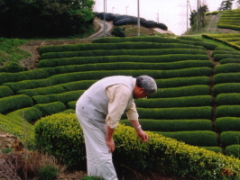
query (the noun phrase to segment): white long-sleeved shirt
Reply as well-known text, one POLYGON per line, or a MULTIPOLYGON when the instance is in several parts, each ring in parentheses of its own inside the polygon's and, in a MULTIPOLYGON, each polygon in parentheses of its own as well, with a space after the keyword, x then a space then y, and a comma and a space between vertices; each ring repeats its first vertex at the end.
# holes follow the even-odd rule
MULTIPOLYGON (((132 94, 132 93, 128 87, 124 85, 120 84, 116 84, 118 85, 109 86, 106 90, 106 93, 108 98, 110 101, 108 105, 108 114, 106 118, 106 125, 113 129, 117 127, 122 115, 123 114, 130 97, 132 94)), ((138 120, 139 115, 138 115, 134 101, 133 102, 130 108, 126 113, 127 116, 129 120, 138 120)))

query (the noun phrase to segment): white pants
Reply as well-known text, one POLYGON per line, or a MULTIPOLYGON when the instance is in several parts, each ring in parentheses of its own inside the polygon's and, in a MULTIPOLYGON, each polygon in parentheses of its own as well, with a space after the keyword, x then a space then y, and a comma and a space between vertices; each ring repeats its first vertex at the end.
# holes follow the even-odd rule
POLYGON ((84 117, 77 111, 76 112, 77 116, 80 124, 83 130, 86 148, 87 156, 87 171, 89 176, 95 176, 104 178, 104 180, 116 180, 118 179, 116 173, 112 160, 112 153, 107 152, 109 151, 109 150, 105 140, 105 133, 100 129, 94 126, 84 117))

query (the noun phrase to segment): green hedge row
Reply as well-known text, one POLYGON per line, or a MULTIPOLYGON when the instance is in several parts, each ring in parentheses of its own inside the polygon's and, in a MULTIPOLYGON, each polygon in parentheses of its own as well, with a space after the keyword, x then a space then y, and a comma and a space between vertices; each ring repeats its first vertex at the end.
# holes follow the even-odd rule
POLYGON ((231 145, 239 145, 240 143, 240 132, 238 131, 225 131, 221 133, 221 142, 224 147, 231 145))
POLYGON ((53 102, 49 103, 41 104, 40 103, 33 106, 35 108, 36 108, 41 111, 43 117, 46 116, 58 113, 63 111, 66 110, 66 106, 61 102, 53 102))
POLYGON ((136 99, 135 102, 138 108, 163 108, 182 107, 192 107, 207 106, 211 106, 212 104, 212 96, 210 95, 202 95, 200 96, 191 96, 181 97, 167 98, 163 98, 145 99, 136 99))
POLYGON ((216 66, 215 70, 214 71, 215 74, 224 73, 229 73, 240 72, 240 64, 236 63, 230 63, 228 64, 216 66))
POLYGON ((14 117, 14 118, 0 114, 0 130, 4 131, 2 132, 8 132, 6 133, 12 134, 16 136, 21 139, 24 143, 25 139, 26 141, 25 136, 27 136, 27 142, 31 141, 33 139, 34 135, 34 126, 29 123, 26 120, 24 124, 22 119, 18 119, 14 117), (26 130, 28 131, 24 131, 24 128, 26 122, 26 130))
POLYGON ((217 95, 216 100, 217 105, 236 105, 240 104, 240 93, 225 93, 217 95))
POLYGON ((133 37, 119 38, 113 37, 115 38, 101 38, 91 41, 94 43, 113 43, 130 42, 145 42, 143 43, 149 42, 166 43, 176 43, 189 44, 193 45, 202 46, 206 48, 206 49, 210 49, 212 50, 216 48, 217 47, 215 44, 198 41, 187 40, 175 39, 166 38, 156 37, 133 37))
POLYGON ((111 51, 102 50, 82 51, 73 51, 61 52, 45 53, 41 55, 41 59, 47 59, 62 58, 69 57, 88 56, 104 56, 131 55, 136 55, 140 56, 145 55, 149 56, 152 55, 157 55, 176 54, 200 54, 205 55, 207 51, 203 50, 195 49, 181 48, 177 48, 173 49, 169 48, 170 49, 145 49, 137 50, 139 49, 123 50, 109 50, 111 51))
POLYGON ((236 117, 223 117, 221 118, 217 118, 216 121, 216 125, 215 123, 216 130, 217 132, 232 131, 240 131, 240 118, 236 117))
POLYGON ((26 107, 31 107, 33 105, 33 101, 29 96, 25 95, 12 95, 12 96, 1 98, 0 99, 0 113, 4 114, 5 113, 26 107))
MULTIPOLYGON (((191 77, 179 77, 164 79, 156 79, 157 84, 158 88, 165 88, 176 87, 192 85, 209 85, 210 83, 210 78, 207 76, 193 76, 191 77)), ((159 97, 161 93, 161 91, 157 91, 157 92, 151 95, 151 97, 159 97)))
MULTIPOLYGON (((218 54, 222 54, 233 55, 240 55, 240 52, 238 51, 229 51, 226 49, 224 50, 214 50, 212 53, 213 57, 218 54)), ((233 38, 235 39, 234 36, 233 38)))
POLYGON ((234 25, 222 23, 221 24, 219 23, 217 24, 218 28, 226 28, 236 30, 240 30, 240 26, 238 25, 234 25))
POLYGON ((49 102, 59 101, 65 104, 66 104, 71 101, 76 101, 80 96, 81 95, 83 94, 84 90, 78 90, 76 91, 71 91, 57 94, 43 95, 37 95, 32 97, 32 98, 36 104, 51 103, 49 102))
POLYGON ((226 58, 224 59, 223 59, 219 61, 221 65, 222 64, 235 63, 240 63, 240 59, 236 58, 226 58))
POLYGON ((230 58, 239 59, 240 55, 230 54, 216 54, 215 56, 214 54, 214 59, 217 61, 219 61, 223 59, 230 58))
POLYGON ((201 147, 197 146, 200 148, 201 148, 211 151, 218 153, 223 153, 222 150, 222 148, 217 146, 199 146, 201 147))
POLYGON ((0 98, 1 98, 13 95, 14 93, 13 92, 9 87, 5 86, 0 86, 0 98))
POLYGON ((46 78, 54 74, 54 68, 49 68, 46 72, 46 69, 36 69, 31 71, 27 71, 15 73, 0 73, 0 84, 2 84, 6 82, 16 82, 24 80, 29 80, 46 78))
POLYGON ((166 43, 177 43, 178 41, 178 40, 170 38, 154 37, 148 36, 150 37, 129 37, 121 38, 117 37, 101 38, 95 39, 91 42, 94 43, 113 43, 130 42, 145 42, 143 43, 149 42, 166 43))
POLYGON ((63 93, 68 91, 81 90, 85 90, 89 88, 93 83, 97 81, 98 80, 82 80, 84 81, 79 81, 67 83, 56 85, 45 87, 39 87, 41 88, 28 89, 20 90, 16 93, 21 94, 25 94, 29 96, 43 95, 47 95, 54 94, 63 93))
POLYGON ((56 73, 62 74, 63 73, 77 72, 84 71, 90 71, 97 70, 95 71, 106 70, 120 70, 137 69, 141 69, 145 70, 149 69, 156 70, 165 70, 178 69, 194 67, 213 67, 213 62, 208 60, 200 60, 202 61, 196 60, 186 60, 188 61, 183 61, 164 63, 152 63, 144 62, 146 63, 140 62, 124 62, 104 63, 93 64, 75 65, 61 66, 55 67, 56 73))
POLYGON ((208 106, 204 106, 202 107, 194 107, 176 108, 137 108, 139 115, 140 118, 147 119, 211 119, 212 111, 212 107, 208 106))
MULTIPOLYGON (((208 85, 188 85, 186 86, 180 87, 168 88, 159 88, 157 92, 153 94, 148 97, 149 99, 154 98, 166 98, 177 97, 190 96, 205 95, 209 95, 210 93, 210 89, 208 85)), ((161 81, 162 80, 157 80, 157 86, 160 87, 161 87, 161 81), (158 85, 159 83, 160 85, 158 85)), ((176 79, 178 79, 177 77, 176 79)))
POLYGON ((216 117, 240 117, 240 105, 220 105, 222 106, 218 106, 216 110, 216 117))
MULTIPOLYGON (((146 143, 141 143, 134 129, 120 124, 114 134, 114 140, 116 145, 116 149, 113 156, 114 160, 123 165, 135 169, 156 169, 166 167, 165 172, 177 174, 182 177, 192 176, 201 179, 214 179, 223 180, 227 178, 230 180, 237 179, 239 170, 239 160, 237 159, 222 155, 221 153, 217 153, 200 148, 188 145, 170 138, 165 137, 151 132, 147 132, 150 140, 146 143), (234 173, 225 175, 222 174, 223 170, 227 170, 234 173)), ((64 163, 74 165, 85 164, 85 151, 83 133, 74 114, 57 114, 43 118, 36 123, 36 141, 39 147, 39 150, 52 154, 56 157, 61 159, 64 163)), ((202 134, 201 138, 205 137, 210 145, 209 140, 215 139, 213 132, 204 132, 200 131, 199 134, 202 134)), ((189 133, 193 142, 195 139, 189 133)))
POLYGON ((106 56, 86 57, 75 57, 63 58, 49 59, 41 60, 38 64, 38 68, 52 67, 63 66, 73 65, 90 64, 96 64, 101 63, 101 64, 105 63, 124 62, 135 62, 162 63, 166 62, 165 63, 189 60, 208 60, 208 56, 207 55, 203 55, 195 54, 197 55, 189 54, 170 54, 166 55, 156 56, 149 55, 144 56, 132 55, 110 56, 106 56))
POLYGON ((215 84, 226 83, 236 83, 240 82, 240 73, 222 73, 220 74, 214 75, 213 80, 213 81, 215 84))
POLYGON ((39 48, 40 55, 41 54, 42 54, 50 52, 55 52, 74 51, 82 51, 101 50, 108 50, 106 51, 117 49, 153 49, 172 48, 180 48, 178 47, 184 48, 205 49, 201 46, 196 46, 184 44, 176 43, 163 43, 165 44, 160 43, 156 43, 148 42, 144 43, 138 42, 128 42, 126 43, 86 43, 67 45, 61 45, 47 46, 43 46, 39 48))
MULTIPOLYGON (((28 122, 33 123, 37 120, 41 118, 42 116, 43 118, 43 113, 38 109, 34 107, 29 107, 27 108, 19 109, 11 112, 7 114, 7 116, 15 119, 22 119, 24 117, 28 122)), ((21 124, 19 125, 23 124, 20 120, 20 122, 21 124)))
POLYGON ((240 83, 224 83, 222 84, 218 84, 213 87, 213 92, 215 96, 216 96, 221 93, 240 93, 240 83))
POLYGON ((161 135, 175 139, 179 141, 182 141, 188 144, 196 146, 217 146, 217 137, 216 133, 212 131, 208 131, 204 130, 205 131, 186 131, 168 132, 160 132, 158 131, 154 133, 162 134, 161 135))
POLYGON ((227 146, 225 150, 226 153, 225 154, 229 156, 232 156, 236 158, 240 159, 240 145, 229 145, 231 146, 227 146))
MULTIPOLYGON (((142 126, 143 129, 149 131, 186 131, 205 130, 212 130, 212 125, 210 120, 203 119, 199 120, 188 120, 190 119, 182 120, 162 120, 144 119, 140 119, 139 121, 142 126)), ((130 126, 131 126, 131 124, 129 120, 121 120, 120 123, 130 126)))
POLYGON ((50 77, 45 79, 35 80, 29 80, 12 83, 4 83, 4 85, 9 87, 15 92, 17 92, 24 89, 31 89, 41 87, 45 87, 53 85, 71 82, 76 81, 85 80, 89 80, 89 79, 93 80, 97 80, 103 78, 107 76, 118 75, 128 75, 136 77, 137 76, 144 74, 151 76, 156 79, 160 79, 178 77, 199 76, 210 76, 213 70, 209 67, 199 67, 197 68, 189 68, 177 70, 158 70, 154 71, 150 70, 125 70, 103 71, 95 71, 79 72, 69 73, 54 75, 50 77))

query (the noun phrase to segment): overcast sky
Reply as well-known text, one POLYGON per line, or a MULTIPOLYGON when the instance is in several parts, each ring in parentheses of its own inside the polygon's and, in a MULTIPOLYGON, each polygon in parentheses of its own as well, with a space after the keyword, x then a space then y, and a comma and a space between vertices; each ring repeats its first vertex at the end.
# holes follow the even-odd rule
MULTIPOLYGON (((164 23, 168 28, 172 32, 177 35, 180 35, 186 31, 187 27, 187 13, 190 17, 190 8, 187 12, 187 0, 139 0, 140 7, 139 9, 140 13, 140 17, 144 18, 147 20, 152 20, 157 22, 159 20, 160 23, 164 23)), ((138 0, 105 0, 107 8, 106 12, 125 15, 125 14, 134 16, 138 17, 138 10, 137 6, 138 4, 138 0)), ((222 0, 200 0, 208 6, 209 11, 213 11, 217 10, 220 6, 222 0)), ((95 0, 95 4, 94 9, 95 12, 104 12, 103 3, 104 5, 104 0, 95 0)), ((189 0, 192 10, 197 9, 197 0, 189 0)), ((233 9, 237 8, 236 0, 235 0, 233 4, 233 9)), ((188 22, 189 24, 189 19, 188 22)))

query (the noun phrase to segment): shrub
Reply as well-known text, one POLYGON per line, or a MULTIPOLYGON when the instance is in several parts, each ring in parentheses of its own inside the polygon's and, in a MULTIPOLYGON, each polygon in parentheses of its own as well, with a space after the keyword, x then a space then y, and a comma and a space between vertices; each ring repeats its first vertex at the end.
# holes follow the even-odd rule
POLYGON ((240 159, 240 145, 239 144, 237 145, 231 145, 227 146, 225 152, 226 150, 226 155, 235 157, 236 158, 240 159))
POLYGON ((218 106, 216 110, 216 117, 240 117, 240 105, 220 105, 222 106, 218 106))
POLYGON ((158 55, 177 54, 197 54, 204 55, 207 53, 203 50, 196 49, 182 48, 169 49, 171 48, 167 49, 144 49, 138 50, 134 49, 128 50, 122 49, 124 50, 113 50, 109 51, 103 50, 81 51, 77 51, 57 52, 51 52, 42 54, 40 58, 44 59, 65 58, 68 57, 89 56, 108 56, 127 55, 136 55, 140 56, 147 55, 158 55))
POLYGON ((6 62, 2 68, 0 68, 0 72, 10 72, 14 73, 24 71, 25 69, 17 63, 15 62, 7 62, 7 64, 6 62))
POLYGON ((5 86, 0 86, 0 98, 9 96, 13 95, 13 92, 9 87, 5 86))
POLYGON ((198 146, 217 146, 217 137, 216 133, 211 131, 206 131, 206 130, 204 131, 186 131, 168 132, 163 132, 155 131, 156 133, 164 135, 164 136, 176 139, 179 141, 182 141, 186 143, 187 144, 198 146))
POLYGON ((40 169, 38 173, 39 177, 39 180, 54 180, 56 179, 59 172, 59 169, 58 168, 53 166, 49 164, 46 165, 40 169))
POLYGON ((226 94, 221 94, 217 95, 216 100, 217 105, 238 105, 240 102, 240 93, 224 93, 226 94))
POLYGON ((240 93, 240 83, 225 83, 221 84, 218 84, 213 87, 213 92, 215 96, 221 93, 240 93))
MULTIPOLYGON (((239 167, 239 160, 217 153, 188 145, 170 138, 165 137, 151 132, 147 132, 150 140, 146 143, 141 143, 133 128, 124 126, 120 124, 118 128, 115 130, 114 137, 116 145, 116 149, 112 158, 117 158, 118 162, 119 163, 134 169, 154 169, 165 166, 169 168, 163 170, 164 172, 177 174, 183 177, 189 176, 190 175, 202 179, 213 179, 224 180, 224 178, 235 179, 238 177, 239 167), (231 174, 224 175, 221 173, 225 170, 232 172, 231 174)), ((76 115, 56 114, 41 119, 35 124, 36 139, 39 148, 52 154, 64 160, 69 164, 77 164, 83 162, 80 160, 85 160, 85 151, 82 131, 76 119, 76 115)))
MULTIPOLYGON (((144 130, 153 131, 169 131, 167 132, 174 131, 184 131, 203 130, 211 130, 212 127, 211 122, 210 120, 202 119, 184 119, 172 120, 154 119, 140 119, 139 121, 142 126, 142 127, 144 130)), ((121 120, 120 123, 130 126, 131 126, 131 122, 128 120, 121 120)))
POLYGON ((238 131, 225 131, 221 133, 221 142, 224 148, 225 147, 231 145, 239 145, 240 143, 240 132, 238 131))
POLYGON ((215 123, 216 130, 217 132, 230 131, 240 131, 240 118, 236 117, 223 117, 221 118, 217 118, 216 121, 216 125, 215 123))
POLYGON ((231 83, 229 82, 235 83, 240 82, 240 73, 223 73, 215 75, 214 74, 213 80, 214 84, 227 83, 231 83))
POLYGON ((60 102, 65 104, 71 101, 72 101, 76 100, 75 101, 83 94, 84 90, 80 90, 76 91, 71 91, 57 94, 43 95, 37 95, 32 97, 34 101, 38 104, 44 103, 48 103, 56 101, 60 101, 60 102))
POLYGON ((64 111, 66 108, 64 104, 60 102, 52 102, 50 103, 43 104, 39 104, 33 105, 35 106, 33 107, 38 109, 42 112, 43 116, 51 115, 57 113, 64 111))
POLYGON ((212 111, 212 107, 208 106, 202 107, 194 107, 176 108, 137 108, 138 112, 140 117, 144 119, 211 119, 212 111))
POLYGON ((181 97, 167 98, 163 98, 145 99, 139 99, 135 100, 137 107, 142 108, 162 108, 181 107, 190 107, 207 106, 211 106, 212 102, 212 96, 208 95, 204 95, 200 96, 193 96, 181 97))
POLYGON ((113 56, 109 56, 81 57, 73 57, 63 58, 47 59, 43 59, 38 63, 38 67, 40 68, 49 67, 55 67, 60 66, 89 64, 107 63, 122 62, 140 62, 144 63, 147 62, 155 63, 174 62, 186 60, 208 60, 208 59, 207 55, 203 55, 195 54, 197 55, 189 54, 167 54, 169 55, 153 56, 149 55, 147 56, 129 55, 113 56))
POLYGON ((124 32, 125 28, 117 27, 115 27, 113 31, 111 33, 113 36, 118 37, 125 37, 125 33, 124 32))
POLYGON ((3 113, 7 113, 11 111, 12 111, 26 107, 31 107, 33 105, 33 101, 32 100, 29 96, 25 95, 15 95, 13 96, 5 97, 0 99, 0 112, 3 113))
POLYGON ((222 73, 231 73, 240 72, 240 64, 236 63, 228 63, 228 64, 217 66, 214 71, 215 74, 222 73))

